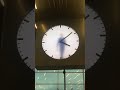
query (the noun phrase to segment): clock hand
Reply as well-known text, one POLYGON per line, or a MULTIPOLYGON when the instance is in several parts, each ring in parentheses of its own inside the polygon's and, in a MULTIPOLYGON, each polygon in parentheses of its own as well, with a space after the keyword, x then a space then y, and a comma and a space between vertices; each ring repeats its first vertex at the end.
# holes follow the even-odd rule
POLYGON ((72 35, 72 31, 70 34, 63 38, 60 42, 67 38, 71 33, 72 35))
POLYGON ((86 19, 91 15, 87 14, 89 15, 85 16, 85 20, 86 19))
POLYGON ((70 46, 70 45, 63 42, 59 42, 64 44, 66 44, 64 45, 70 46))

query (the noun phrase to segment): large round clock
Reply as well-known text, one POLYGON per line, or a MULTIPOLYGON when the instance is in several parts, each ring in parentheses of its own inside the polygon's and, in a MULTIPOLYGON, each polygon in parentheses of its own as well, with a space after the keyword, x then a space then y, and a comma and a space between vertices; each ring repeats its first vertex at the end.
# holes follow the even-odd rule
MULTIPOLYGON (((64 59, 69 57, 73 55, 76 51, 79 45, 79 38, 76 32, 71 28, 67 26, 62 25, 58 25, 58 26, 53 27, 48 30, 45 34, 42 40, 42 45, 43 49, 47 55, 55 59, 64 59), (63 40, 59 41, 59 39, 64 38, 65 38, 68 34, 68 37, 62 41, 63 40), (71 41, 70 42, 70 37, 73 40, 71 41), (61 29, 64 32, 60 32, 61 29), (53 37, 55 36, 56 38, 53 37), (61 47, 62 49, 59 48, 61 47), (73 41, 73 45, 72 43, 73 41)), ((85 66, 86 64, 86 70, 88 69, 95 64, 102 54, 103 50, 104 50, 106 38, 106 34, 104 24, 99 16, 93 9, 88 6, 86 6, 86 18, 85 16, 86 22, 86 38, 85 55, 86 61, 85 66)), ((32 10, 24 19, 22 22, 18 31, 17 38, 17 45, 19 53, 22 59, 30 68, 34 70, 34 49, 33 47, 35 46, 34 41, 35 43, 34 28, 34 10, 32 10)))
POLYGON ((85 44, 86 42, 85 47, 85 59, 86 57, 85 62, 86 60, 85 64, 86 70, 90 68, 95 64, 102 54, 103 51, 105 46, 106 37, 106 33, 104 24, 100 16, 90 7, 86 5, 86 16, 85 18, 86 22, 85 26, 86 24, 85 28, 86 26, 86 40, 85 44))
POLYGON ((79 44, 79 37, 77 33, 70 27, 63 25, 58 25, 56 26, 55 26, 49 29, 44 35, 42 41, 42 45, 43 49, 47 55, 55 59, 65 59, 71 56, 77 51, 79 44))
POLYGON ((35 54, 34 56, 35 52, 34 53, 35 47, 34 49, 35 45, 35 33, 34 28, 35 18, 34 20, 35 16, 35 13, 34 8, 33 10, 29 12, 23 20, 19 28, 17 35, 17 47, 22 60, 26 63, 25 64, 33 70, 34 70, 35 64, 34 66, 34 62, 35 54))

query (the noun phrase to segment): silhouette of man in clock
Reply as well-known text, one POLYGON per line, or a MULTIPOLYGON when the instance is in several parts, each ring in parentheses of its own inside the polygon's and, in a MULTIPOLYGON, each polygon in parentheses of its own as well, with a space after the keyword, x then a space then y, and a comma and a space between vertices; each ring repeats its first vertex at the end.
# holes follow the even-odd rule
POLYGON ((65 45, 70 47, 70 45, 66 43, 65 39, 71 34, 73 33, 71 31, 71 33, 64 37, 63 38, 63 34, 61 34, 59 39, 58 40, 57 47, 59 44, 60 54, 60 59, 64 59, 63 58, 65 47, 65 45))
POLYGON ((57 45, 59 46, 60 54, 60 59, 64 59, 63 58, 65 47, 65 42, 66 42, 62 34, 61 34, 59 39, 58 40, 58 44, 57 45))

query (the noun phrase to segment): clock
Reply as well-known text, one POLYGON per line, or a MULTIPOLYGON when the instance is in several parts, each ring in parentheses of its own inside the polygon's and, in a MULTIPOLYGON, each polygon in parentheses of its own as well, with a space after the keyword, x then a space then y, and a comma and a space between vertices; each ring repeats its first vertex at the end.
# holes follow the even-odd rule
MULTIPOLYGON (((42 39, 42 47, 44 51, 49 57, 56 59, 65 59, 71 56, 77 51, 79 44, 79 38, 76 32, 71 28, 67 26, 63 25, 58 25, 49 29, 44 35, 42 39), (63 42, 58 43, 59 38, 61 37, 65 38, 64 37, 70 34, 70 36, 66 38, 63 42), (63 45, 64 50, 60 49, 60 45, 62 47, 63 45), (74 45, 72 45, 70 44, 73 42, 74 45), (71 43, 70 38, 71 40, 72 38, 72 42, 71 43), (60 32, 61 31, 63 32, 60 32), (74 33, 71 33, 72 32, 74 33), (54 38, 55 37, 57 38, 54 38)), ((86 70, 92 67, 98 60, 102 54, 103 50, 104 50, 106 38, 106 34, 104 24, 99 16, 92 8, 87 5, 86 8, 86 18, 85 16, 86 22, 86 39, 85 50, 86 66, 86 70)), ((34 21, 32 17, 34 12, 34 10, 32 10, 24 19, 21 24, 18 31, 17 36, 17 45, 19 53, 22 59, 26 64, 28 66, 33 70, 34 65, 34 45, 33 43, 35 38, 34 33, 34 26, 33 26, 34 21), (29 25, 30 25, 30 27, 26 26, 29 25), (29 28, 30 28, 31 26, 31 29, 26 29, 29 28)))
POLYGON ((34 9, 30 11, 25 17, 20 25, 19 30, 18 28, 17 39, 17 45, 18 51, 21 57, 21 60, 24 61, 25 64, 33 70, 34 70, 35 65, 34 62, 35 58, 34 60, 35 56, 35 47, 34 49, 35 45, 35 33, 34 28, 35 18, 34 20, 35 16, 35 11, 34 9))
POLYGON ((77 50, 79 46, 79 37, 77 33, 70 27, 65 25, 59 25, 55 26, 49 29, 44 35, 42 39, 42 47, 45 53, 50 57, 56 59, 64 59, 68 58, 74 54, 77 50))
POLYGON ((86 24, 85 23, 86 27, 85 25, 86 29, 86 34, 85 49, 85 66, 87 71, 89 68, 90 68, 98 61, 102 54, 104 50, 106 39, 106 32, 104 24, 101 18, 97 13, 97 12, 92 9, 92 8, 87 5, 86 6, 86 14, 85 18, 86 24))
POLYGON ((119 40, 118 42, 119 36, 119 20, 119 1, 117 0, 118 1, 113 0, 109 0, 109 2, 104 0, 86 0, 86 3, 90 5, 90 9, 92 6, 92 12, 93 10, 98 13, 98 18, 93 21, 97 20, 102 21, 103 24, 104 22, 103 30, 100 26, 98 27, 102 29, 96 29, 99 30, 102 32, 104 30, 105 35, 101 35, 101 39, 104 38, 104 43, 102 43, 104 47, 103 48, 99 54, 96 59, 96 63, 92 65, 92 67, 88 70, 86 72, 86 85, 87 89, 92 90, 100 90, 104 88, 105 90, 110 89, 110 90, 114 90, 114 87, 119 88, 119 86, 117 83, 115 83, 119 76, 116 76, 118 75, 114 73, 118 73, 119 70, 117 70, 119 66, 117 61, 119 60, 119 51, 118 49, 120 45, 119 44, 119 40), (110 78, 110 82, 109 80, 110 78), (112 77, 114 78, 111 78, 112 77))
MULTIPOLYGON (((3 73, 2 79, 3 78, 2 82, 6 81, 7 80, 11 82, 11 84, 10 82, 7 88, 3 83, 2 87, 3 86, 5 90, 10 89, 15 90, 30 89, 34 89, 34 71, 29 68, 30 67, 30 63, 29 65, 26 64, 26 60, 28 59, 23 60, 25 55, 25 58, 28 57, 30 57, 26 55, 24 50, 23 50, 22 49, 24 49, 22 46, 22 43, 25 43, 25 36, 24 38, 22 27, 24 28, 23 22, 26 26, 27 24, 23 21, 28 20, 28 21, 31 20, 32 19, 27 19, 33 17, 31 9, 32 11, 34 8, 34 0, 4 0, 5 7, 4 8, 3 18, 3 22, 1 46, 2 50, 0 52, 2 53, 2 57, 0 58, 2 65, 1 63, 2 68, 2 72, 0 73, 3 73), (18 40, 18 38, 23 38, 23 40, 18 40), (20 86, 18 89, 17 87, 20 85, 20 86), (23 51, 21 52, 21 49, 23 51), (22 54, 23 52, 23 56, 22 56, 22 54), (21 31, 20 29, 21 27, 21 31)), ((30 21, 30 22, 28 24, 32 22, 30 21)), ((32 25, 31 23, 30 25, 32 25)))

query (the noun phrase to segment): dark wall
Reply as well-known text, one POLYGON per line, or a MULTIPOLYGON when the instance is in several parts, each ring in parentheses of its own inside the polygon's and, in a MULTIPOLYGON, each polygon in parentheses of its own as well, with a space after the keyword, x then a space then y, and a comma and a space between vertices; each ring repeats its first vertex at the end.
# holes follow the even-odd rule
POLYGON ((34 8, 34 0, 5 0, 5 5, 4 10, 0 5, 0 31, 2 31, 2 46, 0 48, 0 90, 34 90, 34 72, 27 67, 21 59, 20 61, 20 57, 17 51, 16 42, 16 33, 18 29, 19 25, 26 14, 30 10, 33 8, 34 8))
POLYGON ((120 83, 118 83, 120 79, 118 73, 120 73, 119 66, 119 54, 120 42, 120 25, 120 1, 118 0, 86 0, 87 5, 88 4, 96 10, 100 16, 101 16, 106 28, 107 38, 106 42, 106 46, 104 50, 104 52, 102 56, 98 61, 92 68, 87 71, 86 72, 86 90, 116 90, 120 89, 119 84, 120 83))

